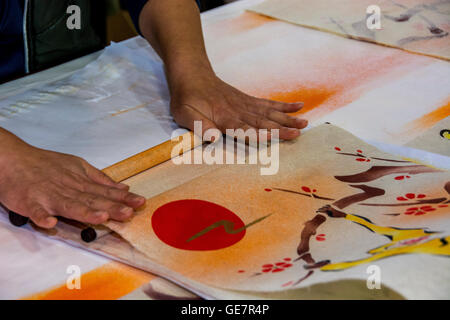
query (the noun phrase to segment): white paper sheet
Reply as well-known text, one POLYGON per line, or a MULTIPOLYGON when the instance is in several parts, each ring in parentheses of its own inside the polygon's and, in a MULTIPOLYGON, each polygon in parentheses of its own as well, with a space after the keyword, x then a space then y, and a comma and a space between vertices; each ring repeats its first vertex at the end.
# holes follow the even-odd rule
POLYGON ((173 121, 169 111, 169 95, 165 79, 162 62, 144 39, 136 38, 131 40, 109 46, 100 57, 82 69, 67 77, 0 99, 0 126, 12 132, 29 143, 43 148, 76 155, 84 158, 96 167, 103 168, 169 139, 173 130, 179 128, 173 121))

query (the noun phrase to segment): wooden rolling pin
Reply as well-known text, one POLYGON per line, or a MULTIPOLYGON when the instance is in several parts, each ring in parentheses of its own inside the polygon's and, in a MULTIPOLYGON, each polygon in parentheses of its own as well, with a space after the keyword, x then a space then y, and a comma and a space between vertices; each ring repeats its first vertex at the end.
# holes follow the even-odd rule
MULTIPOLYGON (((175 140, 175 142, 169 140, 151 148, 112 165, 102 170, 106 174, 116 182, 120 182, 168 160, 172 158, 172 149, 181 142, 175 140)), ((183 138, 182 142, 187 140, 184 139, 190 139, 191 143, 190 146, 185 144, 183 146, 183 150, 179 155, 196 147, 201 144, 201 139, 194 139, 194 135, 191 131, 179 136, 183 138)))

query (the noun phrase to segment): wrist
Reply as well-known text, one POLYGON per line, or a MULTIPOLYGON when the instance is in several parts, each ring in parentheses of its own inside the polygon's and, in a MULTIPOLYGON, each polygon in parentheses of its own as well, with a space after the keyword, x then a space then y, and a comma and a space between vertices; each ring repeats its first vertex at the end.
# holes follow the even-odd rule
POLYGON ((3 175, 8 173, 12 167, 14 163, 18 162, 23 156, 27 154, 31 150, 26 150, 32 147, 19 138, 14 135, 8 131, 0 128, 0 150, 2 151, 0 154, 0 166, 3 170, 0 170, 0 180, 3 175))
POLYGON ((203 80, 214 81, 217 77, 208 59, 206 58, 198 59, 200 58, 181 57, 173 60, 169 63, 166 63, 166 72, 169 88, 171 93, 186 89, 196 83, 203 80))

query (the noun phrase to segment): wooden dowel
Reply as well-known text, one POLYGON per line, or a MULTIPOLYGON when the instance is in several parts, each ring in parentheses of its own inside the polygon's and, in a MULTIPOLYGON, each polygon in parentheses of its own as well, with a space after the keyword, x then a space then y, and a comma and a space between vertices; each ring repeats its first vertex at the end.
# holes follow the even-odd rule
POLYGON ((201 144, 201 139, 194 139, 194 135, 192 132, 188 132, 180 136, 183 140, 175 141, 170 140, 128 158, 110 166, 102 170, 105 173, 115 181, 120 182, 126 179, 164 162, 172 158, 172 149, 182 141, 191 141, 190 145, 183 142, 183 152, 186 152, 201 144), (191 140, 184 140, 189 139, 191 140))

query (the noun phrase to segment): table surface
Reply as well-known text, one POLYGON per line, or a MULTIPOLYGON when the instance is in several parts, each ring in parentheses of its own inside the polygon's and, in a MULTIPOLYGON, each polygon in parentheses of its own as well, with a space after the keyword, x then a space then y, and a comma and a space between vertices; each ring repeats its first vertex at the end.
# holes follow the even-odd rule
MULTIPOLYGON (((243 91, 256 96, 288 102, 305 101, 303 112, 313 126, 327 120, 359 136, 378 141, 395 144, 404 144, 425 133, 449 115, 450 87, 450 65, 445 61, 349 39, 293 25, 245 12, 246 8, 262 0, 242 0, 202 14, 205 38, 208 52, 216 72, 223 79, 243 91)), ((0 214, 0 256, 2 260, 0 267, 0 299, 32 298, 88 298, 111 299, 134 297, 133 292, 150 281, 156 281, 155 276, 111 260, 45 237, 35 232, 30 232, 30 227, 17 228, 10 225, 5 215, 0 214), (68 266, 79 266, 83 277, 82 290, 67 290, 65 284, 70 272, 68 266)), ((65 77, 98 58, 101 51, 33 75, 4 84, 0 86, 0 97, 10 96, 65 77)), ((113 154, 105 154, 106 159, 113 154)), ((75 142, 67 141, 68 145, 75 142)))

